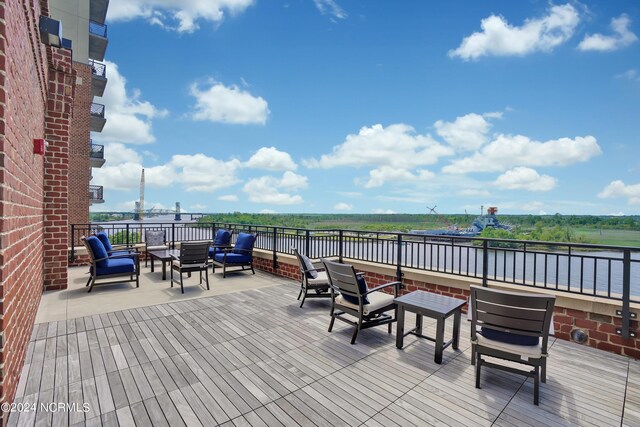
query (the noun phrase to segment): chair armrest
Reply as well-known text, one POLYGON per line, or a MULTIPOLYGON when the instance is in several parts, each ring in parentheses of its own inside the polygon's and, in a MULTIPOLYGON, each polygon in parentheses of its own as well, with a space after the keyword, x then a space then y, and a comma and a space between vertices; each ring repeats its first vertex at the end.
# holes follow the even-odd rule
POLYGON ((364 272, 357 272, 356 275, 358 277, 364 277, 366 273, 364 272))
POLYGON ((137 252, 130 252, 127 254, 114 255, 108 258, 112 259, 127 258, 132 258, 130 257, 138 258, 140 255, 140 253, 136 251, 137 252))
POLYGON ((401 284, 401 282, 397 281, 393 282, 391 282, 378 286, 374 288, 370 289, 362 295, 367 295, 376 291, 392 286, 396 287, 396 294, 398 288, 401 284))
POLYGON ((114 248, 114 252, 116 250, 133 250, 137 251, 139 249, 132 244, 116 244, 111 246, 114 248), (116 249, 118 248, 125 248, 123 249, 116 249))
MULTIPOLYGON (((323 265, 322 261, 311 261, 312 265, 316 271, 323 271, 325 270, 324 263, 323 265)), ((306 272, 306 267, 305 270, 306 272)))

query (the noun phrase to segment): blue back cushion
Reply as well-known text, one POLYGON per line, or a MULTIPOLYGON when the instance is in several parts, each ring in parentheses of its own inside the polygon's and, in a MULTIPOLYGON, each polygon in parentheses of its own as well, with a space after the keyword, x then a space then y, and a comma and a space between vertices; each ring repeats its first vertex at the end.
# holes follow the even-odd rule
POLYGON ((107 232, 102 231, 97 233, 96 236, 100 241, 103 245, 107 252, 112 252, 113 249, 109 239, 106 233, 107 232))
POLYGON ((250 255, 253 248, 255 239, 255 235, 246 233, 239 233, 238 237, 234 246, 233 252, 246 255, 250 255))
MULTIPOLYGON (((357 281, 358 285, 360 294, 363 294, 368 291, 368 287, 365 280, 364 276, 357 275, 357 281)), ((358 298, 353 296, 347 295, 342 292, 342 296, 344 300, 353 304, 358 305, 359 303, 358 298)), ((363 299, 363 304, 370 304, 368 299, 365 295, 363 299)))
POLYGON ((501 331, 483 327, 481 329, 481 333, 485 338, 509 344, 529 346, 533 346, 538 345, 539 341, 539 337, 523 335, 501 331))
POLYGON ((306 274, 307 278, 309 278, 313 279, 318 277, 318 273, 313 265, 311 261, 307 256, 300 254, 300 256, 305 266, 306 274))
MULTIPOLYGON (((107 252, 105 247, 99 239, 95 236, 91 236, 86 238, 86 240, 93 253, 94 259, 108 258, 107 252)), ((107 263, 107 260, 97 261, 97 267, 106 267, 107 263)))
POLYGON ((230 231, 222 229, 219 229, 216 234, 214 241, 214 245, 218 245, 221 246, 225 245, 229 245, 231 237, 231 235, 230 231))

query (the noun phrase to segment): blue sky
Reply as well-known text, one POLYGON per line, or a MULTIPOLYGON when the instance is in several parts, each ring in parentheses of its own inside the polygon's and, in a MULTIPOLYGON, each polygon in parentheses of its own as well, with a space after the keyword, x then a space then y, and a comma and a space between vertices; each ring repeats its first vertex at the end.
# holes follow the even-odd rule
POLYGON ((478 212, 480 206, 496 205, 504 214, 640 214, 640 2, 628 0, 585 2, 512 1, 216 0, 111 0, 108 13, 107 90, 96 102, 106 104, 107 124, 101 134, 92 133, 93 142, 104 144, 107 162, 101 169, 94 169, 92 184, 105 186, 105 204, 92 206, 92 210, 131 210, 138 199, 140 170, 146 168, 145 207, 173 207, 176 201, 188 212, 422 213, 435 204, 442 213, 478 212))

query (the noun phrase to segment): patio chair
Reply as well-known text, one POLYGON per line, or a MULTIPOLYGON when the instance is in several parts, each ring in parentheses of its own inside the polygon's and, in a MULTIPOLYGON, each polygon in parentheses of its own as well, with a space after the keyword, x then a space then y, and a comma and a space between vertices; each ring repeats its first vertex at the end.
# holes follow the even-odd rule
POLYGON ((94 284, 109 284, 131 282, 135 281, 137 287, 139 287, 139 253, 135 252, 131 253, 127 252, 120 255, 113 255, 109 256, 106 249, 100 240, 95 236, 83 237, 81 239, 87 250, 91 263, 90 271, 89 272, 91 276, 85 286, 89 286, 88 292, 91 292, 94 284), (125 276, 129 276, 129 280, 113 280, 105 282, 96 283, 96 281, 106 279, 111 279, 125 276))
POLYGON ((169 245, 166 244, 166 230, 145 230, 145 267, 147 267, 149 256, 149 251, 160 250, 165 250, 169 249, 169 245))
POLYGON ((107 252, 107 256, 117 256, 128 255, 137 251, 138 250, 131 245, 125 244, 120 244, 112 245, 108 236, 104 230, 99 232, 95 233, 95 235, 103 245, 107 252))
POLYGON ((322 261, 313 262, 306 256, 301 254, 294 246, 292 249, 298 260, 301 274, 301 288, 297 299, 300 300, 301 295, 303 297, 300 306, 302 308, 306 298, 331 298, 333 294, 329 291, 330 285, 329 280, 322 261), (311 291, 316 293, 308 293, 311 291))
POLYGON ((215 273, 216 266, 223 267, 223 278, 226 278, 227 267, 234 267, 238 271, 251 270, 254 275, 255 273, 253 266, 253 249, 257 234, 239 233, 233 248, 225 249, 223 252, 214 254, 213 265, 213 272, 215 273))
POLYGON ((397 311, 394 299, 398 294, 400 282, 390 282, 368 290, 364 275, 355 273, 354 266, 335 262, 322 258, 330 283, 332 293, 339 291, 341 295, 333 297, 330 314, 331 319, 328 331, 332 331, 335 319, 343 321, 355 327, 352 337, 351 344, 355 343, 358 332, 362 329, 388 324, 388 333, 392 332, 392 323, 397 321, 397 311), (387 288, 393 288, 393 294, 387 294, 381 291, 387 288), (356 318, 355 323, 344 316, 350 315, 356 318), (394 309, 393 317, 384 313, 394 309))
POLYGON ((210 290, 208 276, 208 264, 209 260, 208 255, 209 242, 186 242, 181 244, 179 259, 174 259, 171 264, 171 287, 173 287, 174 281, 174 270, 180 272, 180 279, 181 293, 184 293, 183 278, 183 273, 187 272, 189 274, 196 271, 200 273, 200 284, 202 284, 202 274, 204 271, 206 280, 207 290, 210 290))
POLYGON ((213 259, 216 253, 223 253, 225 249, 231 248, 231 239, 233 232, 233 230, 218 229, 215 236, 214 240, 208 251, 209 257, 213 259))
POLYGON ((534 379, 534 404, 539 405, 539 381, 546 382, 547 344, 555 300, 555 296, 521 293, 471 286, 471 308, 472 313, 471 336, 472 350, 471 363, 475 364, 476 388, 480 388, 480 375, 482 365, 513 373, 521 374, 534 379), (532 371, 523 370, 486 361, 482 356, 489 356, 533 367, 532 371))

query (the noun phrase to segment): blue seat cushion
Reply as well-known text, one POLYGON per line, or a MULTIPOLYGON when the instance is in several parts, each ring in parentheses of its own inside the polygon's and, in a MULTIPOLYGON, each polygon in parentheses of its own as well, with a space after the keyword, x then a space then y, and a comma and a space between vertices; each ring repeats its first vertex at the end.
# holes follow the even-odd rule
POLYGON ((246 233, 239 233, 239 234, 233 249, 233 252, 239 254, 249 254, 252 250, 254 245, 255 239, 255 235, 246 233))
POLYGON ((214 246, 225 246, 230 244, 231 236, 231 232, 227 230, 221 229, 219 229, 216 234, 216 235, 214 239, 214 246))
POLYGON ((485 338, 509 344, 529 346, 534 346, 539 344, 539 337, 523 335, 519 334, 506 332, 488 328, 482 327, 481 329, 481 333, 485 338))
POLYGON ((113 250, 112 246, 106 232, 103 231, 101 232, 96 233, 96 237, 98 238, 105 248, 107 252, 112 252, 113 250))
MULTIPOLYGON (((364 276, 357 276, 357 280, 360 294, 364 294, 368 291, 368 287, 365 280, 364 276)), ((358 305, 359 303, 358 298, 353 296, 342 293, 342 296, 344 300, 353 304, 358 305)), ((363 299, 363 304, 369 304, 369 301, 366 295, 363 299)))
MULTIPOLYGON (((90 248, 93 254, 93 258, 96 260, 108 257, 107 252, 105 247, 99 239, 95 236, 90 236, 85 239, 90 248)), ((106 266, 106 260, 102 260, 97 262, 97 266, 100 267, 106 266)))
POLYGON ((97 266, 97 276, 104 275, 116 274, 131 273, 135 273, 135 262, 130 258, 123 258, 119 259, 107 259, 104 266, 97 266))
POLYGON ((214 255, 214 260, 218 262, 222 263, 223 261, 229 264, 249 264, 252 260, 252 256, 248 255, 239 254, 233 253, 227 253, 225 261, 225 253, 218 253, 214 255))
POLYGON ((215 254, 222 253, 224 253, 224 251, 222 248, 216 247, 209 247, 209 256, 210 258, 214 258, 215 254))
POLYGON ((307 278, 309 278, 314 279, 318 277, 318 273, 313 265, 311 261, 307 256, 300 254, 300 256, 305 266, 306 274, 307 278))

